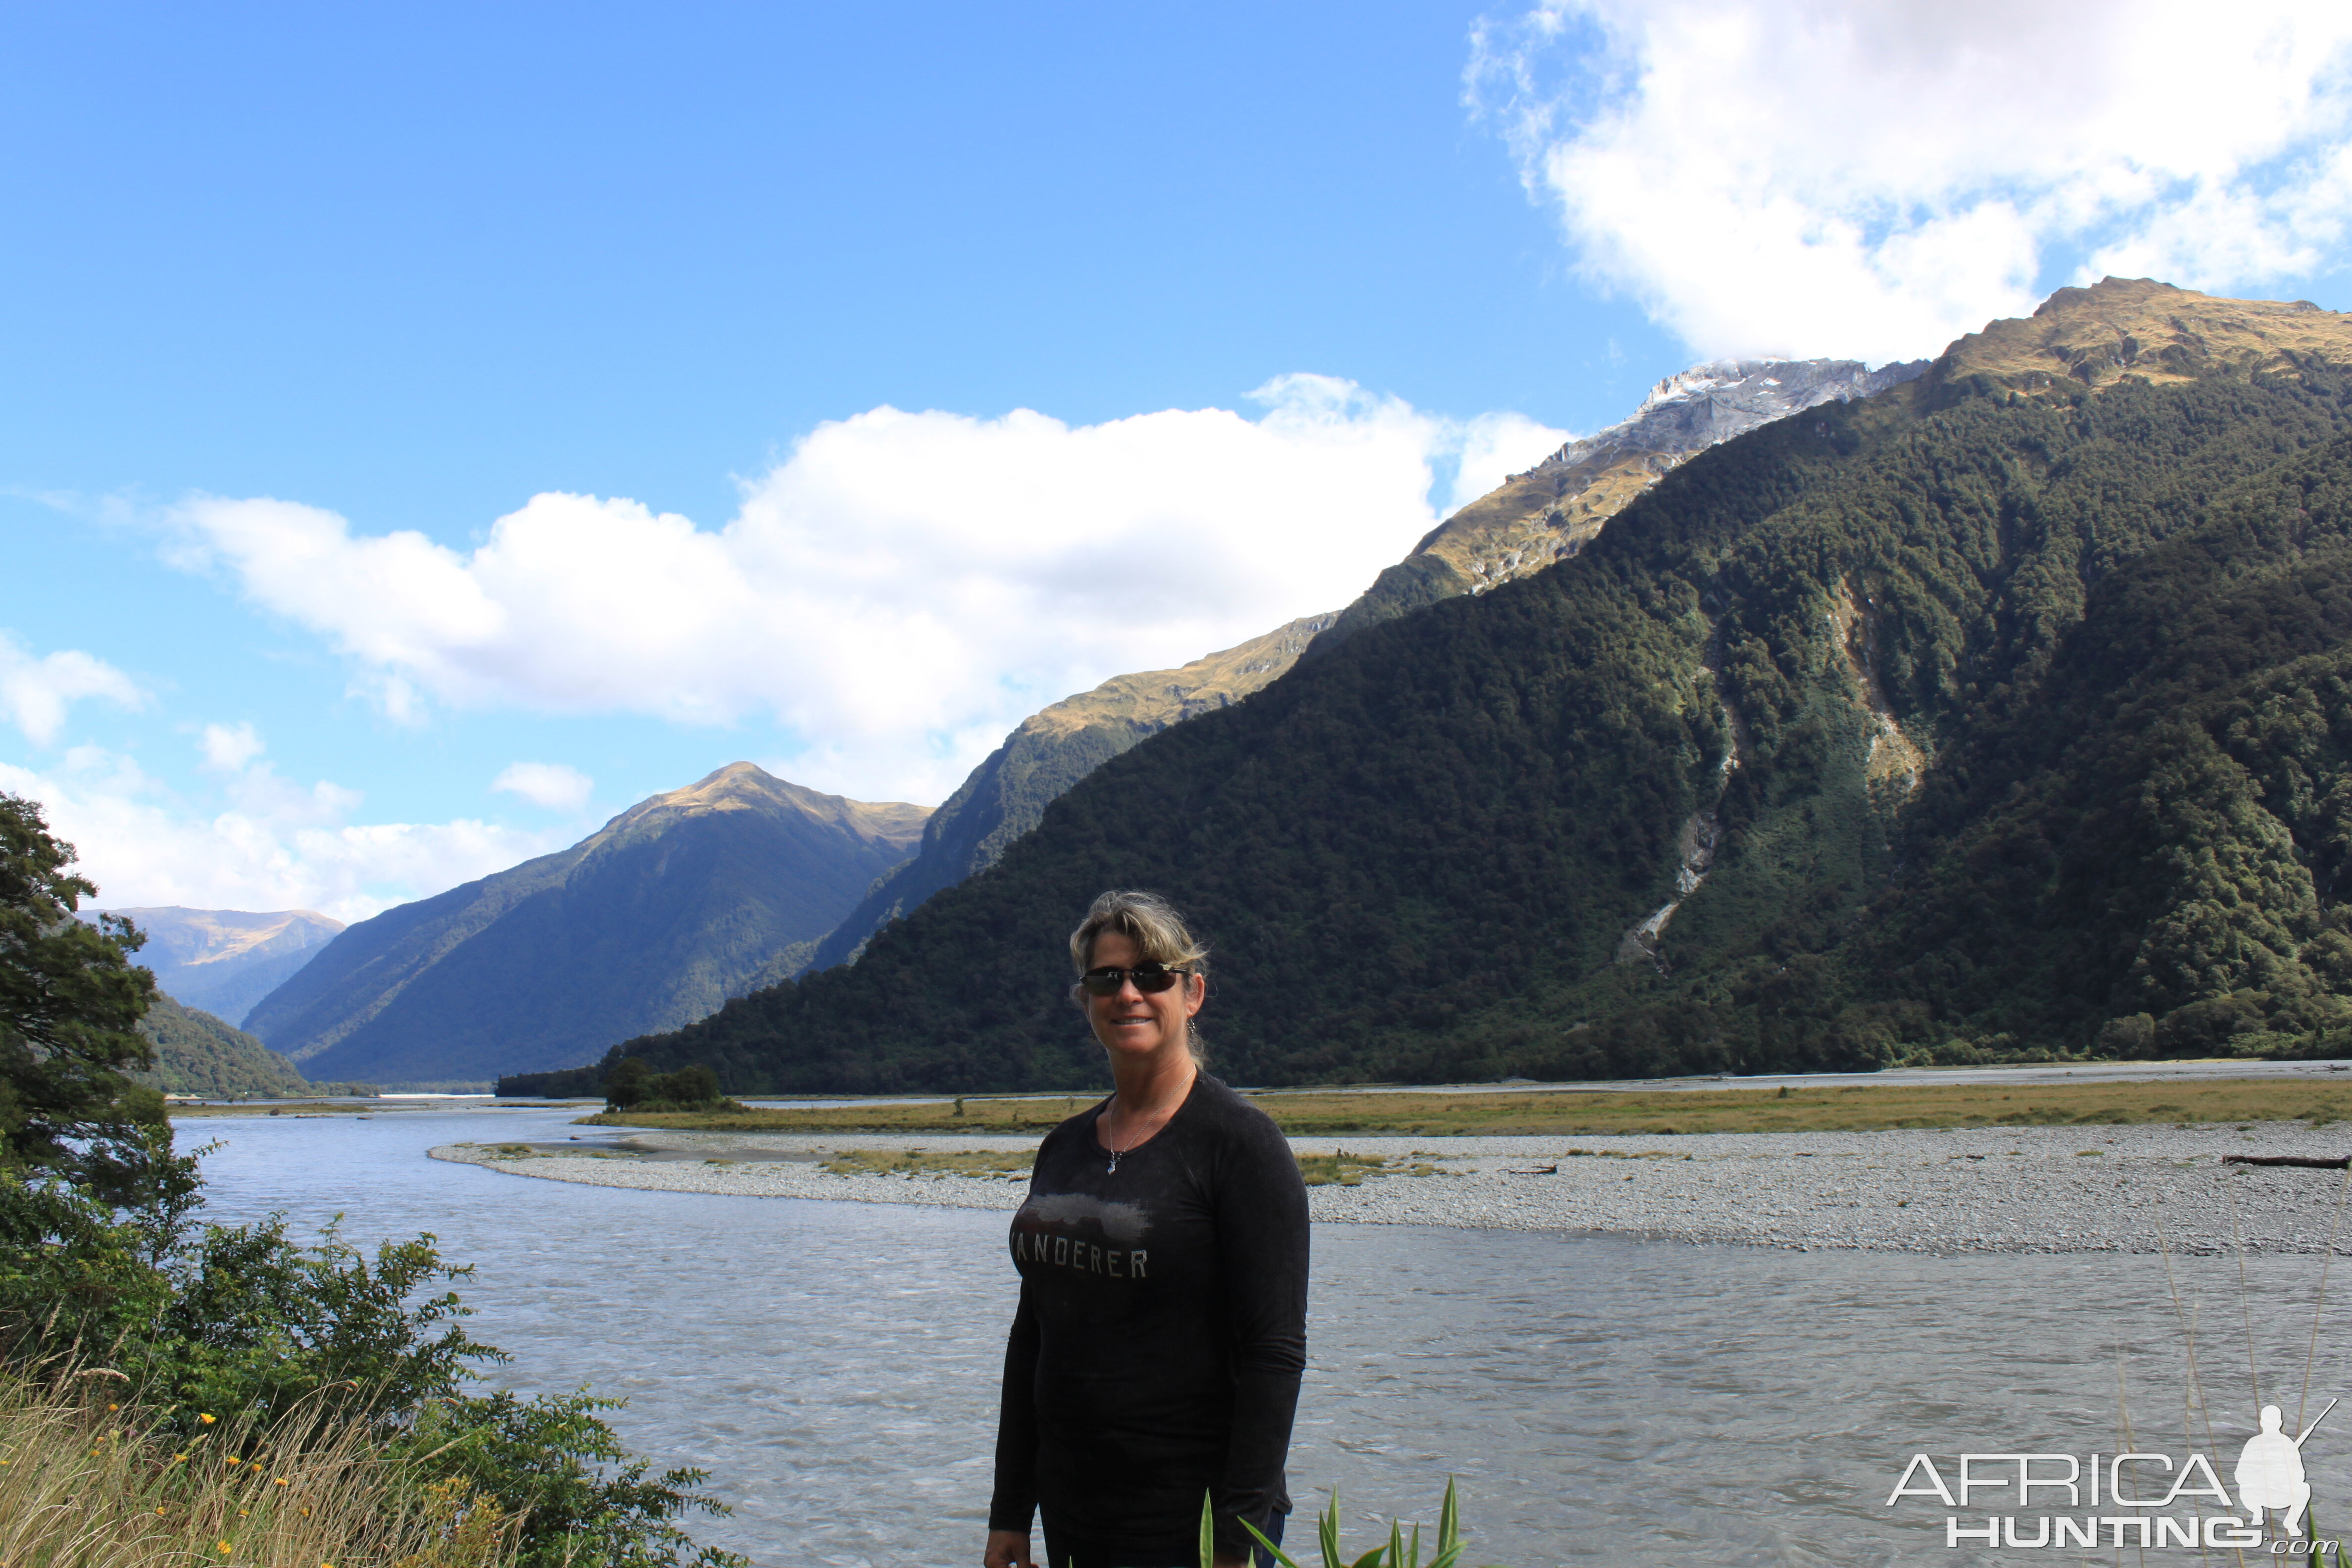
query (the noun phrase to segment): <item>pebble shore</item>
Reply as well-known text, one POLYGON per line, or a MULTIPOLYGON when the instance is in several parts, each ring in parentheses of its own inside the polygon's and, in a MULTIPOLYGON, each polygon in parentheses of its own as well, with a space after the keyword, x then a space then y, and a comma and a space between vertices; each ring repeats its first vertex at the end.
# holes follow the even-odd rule
MULTIPOLYGON (((1315 1222, 1600 1233, 1697 1244, 1923 1252, 2306 1253, 2352 1250, 2345 1171, 2223 1164, 2230 1153, 2339 1158, 2352 1152, 2352 1131, 2291 1122, 1620 1137, 1293 1138, 1297 1152, 1376 1155, 1433 1174, 1373 1174, 1358 1184, 1309 1187, 1315 1222)), ((437 1146, 430 1154, 518 1175, 608 1186, 725 1194, 1014 1210, 1025 1194, 1026 1176, 828 1174, 814 1158, 853 1150, 1024 1151, 1035 1139, 921 1136, 643 1132, 576 1153, 545 1144, 524 1155, 471 1143, 437 1146)))

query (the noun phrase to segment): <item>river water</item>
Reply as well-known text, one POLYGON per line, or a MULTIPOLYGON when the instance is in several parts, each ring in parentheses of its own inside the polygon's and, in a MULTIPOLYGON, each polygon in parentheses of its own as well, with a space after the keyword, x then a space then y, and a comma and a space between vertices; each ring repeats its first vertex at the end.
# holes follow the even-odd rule
MULTIPOLYGON (((1291 1461, 1294 1549, 1312 1546, 1307 1518, 1337 1485, 1356 1552, 1384 1538, 1389 1513, 1433 1521, 1447 1475, 1458 1478, 1474 1563, 1536 1565, 1661 1560, 1715 1564, 2032 1563, 2081 1554, 1948 1545, 1948 1517, 1981 1530, 1988 1510, 2034 1521, 1995 1489, 1958 1511, 1925 1496, 1887 1502, 1913 1454, 1929 1453, 1948 1487, 1961 1453, 2190 1454, 2184 1434, 2191 1334, 2214 1425, 2216 1468, 2224 1482, 2253 1418, 2251 1377, 2294 1418, 2309 1362, 2312 1410, 2352 1386, 2352 1339, 2338 1310, 2319 1312, 2319 1258, 2159 1258, 2147 1256, 1926 1256, 1702 1247, 1582 1236, 1333 1225, 1316 1227, 1308 1371, 1291 1461)), ((1003 1345, 1016 1294, 1000 1213, 598 1189, 427 1160, 436 1142, 562 1138, 569 1110, 205 1120, 181 1136, 226 1142, 207 1161, 211 1219, 229 1224, 282 1210, 305 1237, 340 1211, 346 1238, 365 1244, 431 1230, 450 1259, 472 1263, 470 1332, 514 1355, 498 1378, 527 1392, 593 1389, 628 1400, 613 1425, 657 1467, 702 1466, 733 1517, 694 1524, 698 1539, 745 1552, 760 1565, 978 1565, 1003 1345)), ((2352 1524, 2352 1404, 2305 1445, 2322 1523, 2352 1524)), ((2234 1561, 2171 1548, 2147 1553, 2153 1561, 2234 1561)), ((2332 1296, 2352 1289, 2350 1262, 2328 1284, 2332 1296)))

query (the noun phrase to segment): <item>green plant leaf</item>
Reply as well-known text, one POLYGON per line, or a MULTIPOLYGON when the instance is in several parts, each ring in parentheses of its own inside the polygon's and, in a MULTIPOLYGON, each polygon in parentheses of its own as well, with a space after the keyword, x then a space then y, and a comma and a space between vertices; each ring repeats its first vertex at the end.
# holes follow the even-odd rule
POLYGON ((1299 1564, 1255 1526, 1244 1520, 1241 1520, 1242 1527, 1284 1568, 1300 1568, 1299 1564))
POLYGON ((1454 1479, 1450 1476, 1442 1504, 1435 1543, 1436 1551, 1430 1568, 1455 1568, 1462 1548, 1460 1538, 1457 1489, 1454 1479))

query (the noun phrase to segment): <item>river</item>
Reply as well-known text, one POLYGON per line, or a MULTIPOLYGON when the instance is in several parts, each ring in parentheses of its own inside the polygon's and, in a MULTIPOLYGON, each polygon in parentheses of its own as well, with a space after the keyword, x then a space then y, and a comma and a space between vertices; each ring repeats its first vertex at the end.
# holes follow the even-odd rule
MULTIPOLYGON (((1294 1550, 1312 1546, 1307 1518, 1337 1485, 1356 1552, 1384 1538, 1389 1510, 1430 1521, 1449 1473, 1458 1478, 1474 1563, 1536 1565, 1650 1560, 1729 1564, 2044 1562, 2054 1552, 1947 1547, 1949 1509, 1916 1496, 1887 1504, 1911 1455, 1982 1453, 2116 1454, 2121 1445, 2186 1458, 2187 1327, 2193 1329, 2223 1462, 2251 1429, 2250 1366, 2293 1421, 2309 1358, 2313 1408, 2352 1385, 2342 1314, 2329 1310, 2314 1343, 2319 1258, 2256 1258, 2236 1261, 2112 1255, 1954 1257, 1692 1247, 1586 1236, 1328 1225, 1316 1228, 1308 1370, 1291 1461, 1294 1550), (2118 1445, 2119 1409, 2137 1440, 2118 1445)), ((612 1423, 656 1467, 702 1466, 733 1517, 693 1522, 697 1539, 744 1552, 763 1567, 978 1564, 1002 1352, 1016 1291, 999 1213, 627 1191, 525 1179, 425 1157, 436 1142, 560 1138, 570 1111, 500 1110, 214 1119, 183 1124, 181 1141, 222 1140, 207 1162, 210 1219, 228 1224, 282 1210, 306 1237, 335 1213, 356 1243, 435 1232, 446 1258, 472 1264, 470 1332, 514 1355, 499 1379, 528 1392, 592 1388, 629 1402, 612 1423)), ((2322 1523, 2352 1521, 2352 1416, 2306 1445, 2322 1523)), ((2020 1510, 1996 1491, 1977 1496, 1961 1522, 2020 1510)))

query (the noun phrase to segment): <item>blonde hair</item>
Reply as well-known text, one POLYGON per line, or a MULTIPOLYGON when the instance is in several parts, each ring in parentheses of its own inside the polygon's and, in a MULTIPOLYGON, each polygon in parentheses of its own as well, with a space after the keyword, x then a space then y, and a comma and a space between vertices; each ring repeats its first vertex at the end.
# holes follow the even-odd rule
POLYGON ((1068 942, 1075 970, 1082 973, 1092 965, 1093 950, 1101 933, 1111 930, 1134 941, 1142 959, 1204 976, 1209 950, 1193 938, 1179 911, 1157 894, 1136 890, 1111 890, 1098 895, 1068 942))
MULTIPOLYGON (((1206 980, 1209 949, 1192 934, 1181 915, 1160 895, 1139 890, 1110 890, 1098 895, 1068 942, 1075 970, 1081 974, 1092 966, 1095 946, 1105 931, 1125 935, 1135 943, 1141 959, 1206 980)), ((1197 1028, 1187 1020, 1187 1046, 1197 1066, 1204 1062, 1204 1046, 1197 1028)), ((1074 984, 1070 995, 1083 1013, 1087 1002, 1082 988, 1074 984)))

